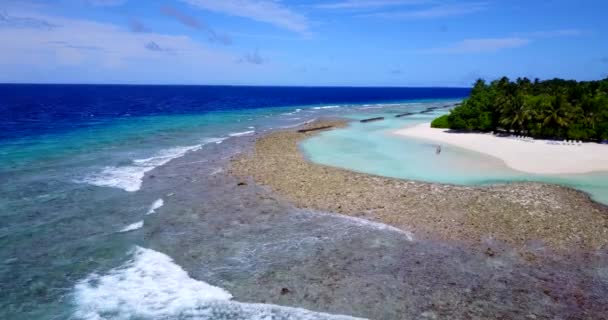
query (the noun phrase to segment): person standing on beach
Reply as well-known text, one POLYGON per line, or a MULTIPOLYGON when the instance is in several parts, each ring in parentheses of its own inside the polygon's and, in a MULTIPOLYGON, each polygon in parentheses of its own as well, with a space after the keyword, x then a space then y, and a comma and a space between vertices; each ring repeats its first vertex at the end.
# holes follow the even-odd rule
POLYGON ((438 155, 440 154, 442 150, 441 149, 441 145, 437 145, 436 152, 437 156, 438 155))

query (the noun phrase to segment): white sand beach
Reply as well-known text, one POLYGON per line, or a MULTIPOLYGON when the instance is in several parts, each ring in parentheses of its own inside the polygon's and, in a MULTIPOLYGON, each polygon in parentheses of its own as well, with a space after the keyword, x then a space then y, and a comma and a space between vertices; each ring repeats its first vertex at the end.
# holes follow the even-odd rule
POLYGON ((462 148, 492 156, 502 160, 511 168, 522 172, 538 174, 565 174, 586 173, 596 171, 608 171, 608 146, 595 143, 586 143, 571 145, 559 145, 551 144, 546 140, 539 140, 525 141, 511 137, 499 137, 491 134, 475 133, 451 133, 444 129, 431 128, 430 122, 394 131, 397 135, 428 140, 441 144, 456 146, 462 148))

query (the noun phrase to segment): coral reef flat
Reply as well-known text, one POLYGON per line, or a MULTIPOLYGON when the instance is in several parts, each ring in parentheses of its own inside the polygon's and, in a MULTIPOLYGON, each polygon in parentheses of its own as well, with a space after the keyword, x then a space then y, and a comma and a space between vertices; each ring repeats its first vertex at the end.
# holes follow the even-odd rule
MULTIPOLYGON (((384 223, 414 234, 418 238, 462 241, 468 243, 482 243, 489 238, 524 248, 542 246, 555 250, 564 251, 606 249, 608 242, 608 208, 594 202, 584 193, 561 186, 538 183, 516 183, 488 186, 461 186, 401 180, 359 173, 309 162, 299 149, 298 144, 317 132, 298 133, 295 129, 271 133, 256 140, 254 151, 232 160, 231 173, 243 177, 252 177, 255 182, 266 185, 299 207, 338 213, 384 223)), ((346 121, 330 120, 307 124, 309 128, 327 126, 345 126, 346 121)))

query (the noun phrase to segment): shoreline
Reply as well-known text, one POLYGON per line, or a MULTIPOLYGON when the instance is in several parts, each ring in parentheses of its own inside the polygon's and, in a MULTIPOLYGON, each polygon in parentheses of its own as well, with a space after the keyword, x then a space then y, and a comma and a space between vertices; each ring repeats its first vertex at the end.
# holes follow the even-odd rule
POLYGON ((415 126, 403 128, 392 132, 397 136, 420 139, 457 147, 496 158, 504 162, 507 167, 520 172, 543 175, 580 174, 596 172, 608 172, 608 146, 592 143, 586 143, 571 145, 561 145, 549 144, 549 140, 542 140, 538 139, 527 141, 506 137, 500 137, 487 133, 452 133, 447 129, 430 128, 430 123, 424 123, 415 126))
MULTIPOLYGON (((243 178, 252 178, 255 183, 266 186, 298 207, 336 213, 386 224, 413 234, 415 238, 454 241, 483 245, 489 238, 527 250, 533 243, 540 241, 548 248, 560 251, 605 249, 608 245, 608 208, 594 201, 584 192, 561 186, 532 182, 482 186, 461 186, 405 180, 383 177, 315 164, 307 160, 299 148, 299 142, 319 132, 297 133, 296 129, 273 132, 257 138, 252 152, 235 158, 231 161, 230 174, 243 178)), ((317 121, 301 128, 327 125, 328 121, 317 121)), ((346 125, 347 121, 329 121, 334 127, 346 125)))

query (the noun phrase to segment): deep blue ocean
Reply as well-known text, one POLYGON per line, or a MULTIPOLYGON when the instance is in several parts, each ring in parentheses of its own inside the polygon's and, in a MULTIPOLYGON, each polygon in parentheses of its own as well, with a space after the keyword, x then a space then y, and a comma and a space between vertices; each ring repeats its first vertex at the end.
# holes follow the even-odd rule
POLYGON ((20 138, 37 135, 70 131, 82 127, 107 123, 117 118, 165 115, 189 115, 207 113, 217 111, 231 111, 294 106, 307 106, 329 104, 355 104, 428 99, 445 99, 462 98, 468 95, 470 89, 464 88, 359 88, 337 87, 270 87, 218 86, 174 86, 102 85, 19 85, 0 85, 0 139, 20 138))
MULTIPOLYGON (((423 108, 426 103, 443 104, 447 101, 459 101, 470 93, 468 88, 329 88, 295 87, 173 86, 71 85, 0 85, 0 319, 89 319, 222 318, 206 316, 184 316, 183 311, 195 309, 224 314, 226 310, 242 316, 229 319, 259 318, 270 309, 229 302, 230 294, 222 289, 191 278, 171 258, 176 252, 159 252, 147 248, 151 234, 143 234, 145 220, 178 204, 172 198, 178 187, 171 177, 155 180, 155 185, 143 181, 147 175, 194 151, 199 151, 200 158, 192 163, 210 163, 202 167, 213 174, 222 170, 212 166, 224 145, 239 145, 229 143, 271 130, 292 127, 323 116, 372 115, 381 112, 394 113, 423 108), (206 302, 209 297, 225 302, 211 306, 206 302)), ((296 311, 272 307, 274 312, 291 319, 296 311)), ((326 316, 305 317, 300 319, 322 319, 326 316)), ((175 237, 188 237, 178 232, 175 237)), ((214 199, 198 199, 203 203, 214 199)))

